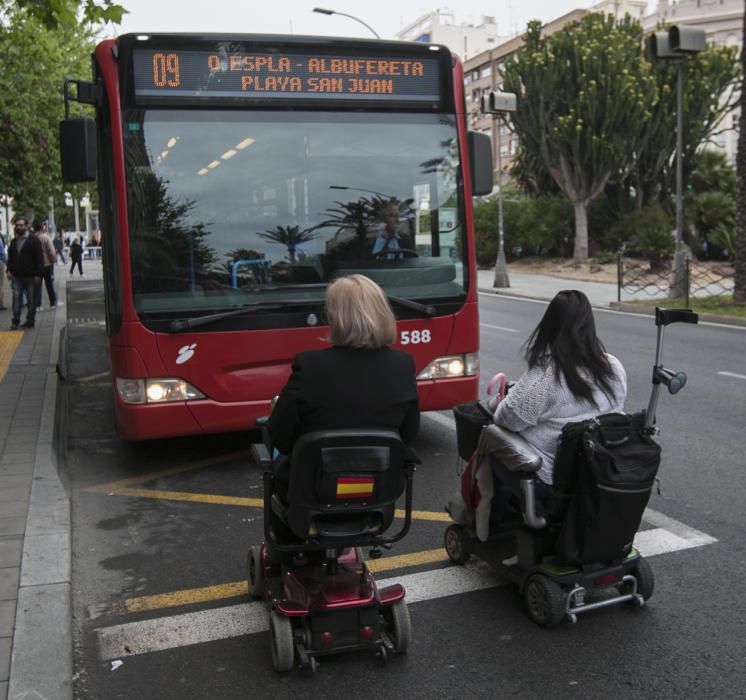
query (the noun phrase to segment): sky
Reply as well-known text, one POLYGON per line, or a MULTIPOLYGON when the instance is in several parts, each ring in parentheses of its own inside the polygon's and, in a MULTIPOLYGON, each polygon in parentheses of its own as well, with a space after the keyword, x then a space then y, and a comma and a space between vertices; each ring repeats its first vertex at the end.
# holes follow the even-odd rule
MULTIPOLYGON (((371 37, 370 31, 354 20, 339 15, 331 16, 313 13, 313 8, 318 6, 353 15, 372 27, 383 39, 393 39, 400 29, 428 13, 438 9, 453 12, 455 23, 480 24, 483 15, 496 17, 499 36, 507 36, 523 29, 530 19, 551 20, 575 8, 588 8, 597 0, 454 0, 450 6, 425 3, 421 0, 376 0, 366 3, 337 0, 304 1, 300 0, 257 2, 234 0, 116 0, 130 12, 115 30, 108 29, 105 35, 110 36, 132 32, 198 32, 306 34, 332 36, 371 37)), ((654 2, 649 2, 649 10, 654 9, 654 2)))

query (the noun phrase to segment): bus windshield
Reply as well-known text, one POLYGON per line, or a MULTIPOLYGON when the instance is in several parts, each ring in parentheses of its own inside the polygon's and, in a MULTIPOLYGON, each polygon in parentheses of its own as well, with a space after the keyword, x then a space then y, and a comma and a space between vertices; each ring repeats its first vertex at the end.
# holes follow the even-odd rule
POLYGON ((464 300, 466 247, 460 191, 461 175, 455 117, 449 115, 345 112, 129 109, 124 112, 124 135, 131 264, 135 307, 141 314, 200 313, 257 303, 323 300, 324 287, 337 276, 358 272, 374 278, 390 296, 433 303, 464 300))

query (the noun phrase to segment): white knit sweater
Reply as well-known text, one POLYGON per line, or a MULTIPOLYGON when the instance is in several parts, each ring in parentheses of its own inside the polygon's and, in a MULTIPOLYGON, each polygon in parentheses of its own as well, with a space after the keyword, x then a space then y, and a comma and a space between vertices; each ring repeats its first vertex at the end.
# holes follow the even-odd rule
MULTIPOLYGON (((612 412, 623 412, 627 389, 626 373, 620 361, 612 355, 606 354, 615 375, 613 382, 614 396, 609 398, 599 387, 594 387, 593 396, 597 405, 576 398, 569 389, 563 374, 559 382, 556 380, 554 364, 550 361, 544 366, 538 366, 526 371, 510 390, 506 398, 500 403, 494 417, 495 423, 522 435, 542 457, 542 464, 538 475, 547 485, 552 483, 554 460, 561 431, 565 423, 589 419, 596 415, 612 412)), ((581 369, 581 376, 588 377, 581 369)))

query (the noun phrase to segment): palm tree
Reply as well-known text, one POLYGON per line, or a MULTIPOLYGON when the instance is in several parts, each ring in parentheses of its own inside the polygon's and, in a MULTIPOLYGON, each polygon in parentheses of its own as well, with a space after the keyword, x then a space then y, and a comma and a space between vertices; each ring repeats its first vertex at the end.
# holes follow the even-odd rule
POLYGON ((296 250, 299 246, 314 239, 316 234, 310 229, 302 229, 298 226, 283 226, 279 225, 275 228, 256 235, 260 237, 275 243, 281 244, 287 248, 290 262, 294 264, 296 250))

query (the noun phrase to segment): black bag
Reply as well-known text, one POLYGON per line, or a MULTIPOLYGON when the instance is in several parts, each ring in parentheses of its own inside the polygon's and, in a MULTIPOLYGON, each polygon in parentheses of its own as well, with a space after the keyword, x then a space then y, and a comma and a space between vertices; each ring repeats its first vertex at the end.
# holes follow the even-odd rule
POLYGON ((616 413, 602 415, 588 421, 568 424, 563 430, 555 463, 554 480, 555 497, 549 501, 555 518, 561 519, 556 551, 562 559, 575 564, 612 561, 617 563, 628 555, 653 488, 660 463, 660 446, 651 438, 651 430, 644 427, 645 413, 641 412, 633 415, 616 413))
POLYGON ((478 399, 455 406, 453 410, 456 425, 457 445, 458 454, 464 460, 468 460, 476 449, 482 429, 492 421, 492 416, 488 409, 478 399))

